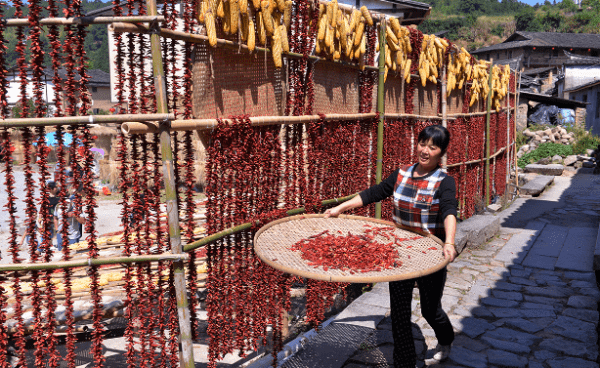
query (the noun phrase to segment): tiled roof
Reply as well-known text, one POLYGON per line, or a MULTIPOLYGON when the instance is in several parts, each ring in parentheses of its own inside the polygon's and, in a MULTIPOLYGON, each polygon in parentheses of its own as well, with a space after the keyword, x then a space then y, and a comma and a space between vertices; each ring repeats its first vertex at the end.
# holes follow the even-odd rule
POLYGON ((600 34, 566 33, 542 32, 529 32, 519 31, 514 33, 503 42, 499 44, 481 48, 472 52, 474 54, 498 50, 502 50, 526 47, 551 47, 593 49, 600 49, 600 34))
MULTIPOLYGON (((88 85, 93 87, 97 87, 110 86, 110 74, 98 69, 86 70, 89 77, 88 85)), ((63 67, 57 70, 59 75, 62 80, 67 80, 66 70, 63 67)), ((54 71, 50 68, 47 68, 43 71, 50 80, 54 75, 54 71)), ((74 79, 79 82, 80 78, 79 73, 75 73, 74 79)))
POLYGON ((600 80, 593 80, 593 81, 577 86, 567 89, 563 90, 566 92, 568 92, 575 91, 585 89, 592 87, 596 85, 600 85, 600 80))

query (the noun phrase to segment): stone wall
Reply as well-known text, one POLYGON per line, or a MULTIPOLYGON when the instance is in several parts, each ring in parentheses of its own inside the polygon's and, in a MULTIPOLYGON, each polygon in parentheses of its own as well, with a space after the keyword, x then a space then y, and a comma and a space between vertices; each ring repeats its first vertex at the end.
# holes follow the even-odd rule
POLYGON ((521 102, 518 107, 517 111, 516 122, 516 126, 518 131, 521 131, 527 128, 527 122, 528 104, 525 102, 521 102))

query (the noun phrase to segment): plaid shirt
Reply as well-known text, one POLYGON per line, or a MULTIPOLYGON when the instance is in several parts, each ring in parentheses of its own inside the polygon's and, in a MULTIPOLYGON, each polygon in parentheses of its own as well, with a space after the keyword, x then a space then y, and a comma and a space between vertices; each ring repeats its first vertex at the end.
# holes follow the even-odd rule
POLYGON ((440 211, 440 197, 434 198, 442 180, 448 175, 440 168, 436 169, 432 174, 425 178, 412 178, 413 171, 416 165, 406 165, 399 169, 399 173, 396 182, 393 195, 394 209, 393 218, 395 222, 404 226, 428 233, 432 234, 443 239, 445 234, 444 225, 440 211))

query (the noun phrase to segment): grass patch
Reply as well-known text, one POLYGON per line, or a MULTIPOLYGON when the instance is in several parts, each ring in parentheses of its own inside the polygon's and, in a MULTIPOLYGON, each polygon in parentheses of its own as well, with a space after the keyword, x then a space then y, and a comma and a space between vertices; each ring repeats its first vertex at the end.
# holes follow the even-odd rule
POLYGON ((536 162, 542 158, 551 157, 558 155, 565 157, 573 154, 574 150, 573 146, 564 145, 552 142, 546 142, 541 144, 534 150, 522 156, 518 161, 518 167, 523 168, 529 164, 536 162))

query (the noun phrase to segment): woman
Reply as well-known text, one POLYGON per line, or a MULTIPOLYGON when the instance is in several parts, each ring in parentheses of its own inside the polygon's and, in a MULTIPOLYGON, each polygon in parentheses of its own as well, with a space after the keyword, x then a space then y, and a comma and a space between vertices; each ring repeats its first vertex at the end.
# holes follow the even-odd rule
MULTIPOLYGON (((443 253, 446 259, 453 261, 457 254, 454 246, 457 206, 455 181, 442 170, 439 164, 449 145, 449 132, 442 125, 428 126, 420 132, 416 149, 418 162, 413 165, 407 165, 395 171, 384 181, 362 192, 352 199, 326 211, 324 217, 337 216, 345 211, 382 200, 393 195, 394 207, 393 220, 406 227, 435 235, 444 242, 443 253)), ((391 307, 392 328, 394 340, 394 368, 413 368, 417 362, 411 325, 411 310, 412 290, 416 282, 419 289, 422 315, 434 330, 438 341, 434 359, 441 361, 449 357, 451 344, 454 338, 453 328, 448 317, 442 308, 441 303, 447 271, 445 267, 436 273, 415 279, 399 281, 389 283, 391 307)))

